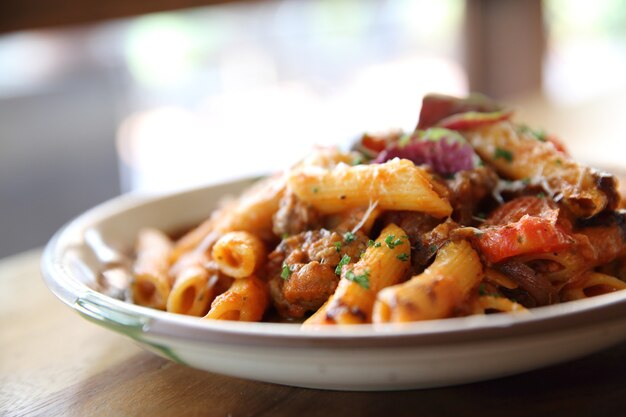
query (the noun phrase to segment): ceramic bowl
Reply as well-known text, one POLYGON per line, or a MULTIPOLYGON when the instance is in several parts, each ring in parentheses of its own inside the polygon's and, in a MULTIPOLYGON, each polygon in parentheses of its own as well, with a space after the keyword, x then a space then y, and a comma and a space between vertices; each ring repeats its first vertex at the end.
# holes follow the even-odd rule
POLYGON ((146 349, 173 361, 209 371, 243 378, 295 386, 340 390, 388 390, 444 386, 501 377, 573 359, 607 347, 626 339, 626 291, 535 309, 525 314, 494 314, 406 324, 364 325, 303 329, 297 324, 275 323, 248 323, 211 321, 149 309, 112 298, 92 289, 102 269, 120 261, 118 254, 131 249, 138 230, 147 225, 167 231, 179 230, 204 220, 222 197, 239 193, 253 181, 243 180, 184 191, 164 196, 145 198, 128 195, 119 197, 90 210, 60 229, 46 247, 42 261, 44 281, 58 298, 88 320, 129 337, 146 349))

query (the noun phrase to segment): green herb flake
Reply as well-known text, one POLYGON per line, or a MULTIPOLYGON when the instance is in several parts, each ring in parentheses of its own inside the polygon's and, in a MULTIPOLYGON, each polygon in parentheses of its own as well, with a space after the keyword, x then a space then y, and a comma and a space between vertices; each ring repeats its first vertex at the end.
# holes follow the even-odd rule
POLYGON ((559 159, 555 159, 557 160, 555 161, 557 165, 562 165, 562 161, 559 157, 559 159))
POLYGON ((369 275, 369 271, 366 270, 364 273, 360 274, 359 275, 355 274, 353 270, 346 271, 345 278, 349 280, 356 283, 362 287, 366 289, 370 289, 369 275))
POLYGON ((429 246, 429 249, 430 253, 435 253, 438 249, 437 245, 433 244, 429 246))
POLYGON ((313 187, 312 190, 313 193, 316 194, 319 192, 319 187, 313 187))
POLYGON ((362 155, 357 155, 352 159, 351 164, 353 166, 362 164, 364 159, 362 155))
POLYGON ((285 240, 283 239, 287 239, 289 238, 289 234, 287 233, 283 233, 281 236, 282 239, 285 240))
POLYGON ((408 260, 409 259, 409 255, 406 253, 402 253, 398 255, 397 254, 396 258, 404 262, 408 260))
POLYGON ((370 239, 369 239, 368 243, 368 247, 370 247, 374 246, 376 242, 374 240, 370 239))
POLYGON ((345 244, 346 243, 350 243, 354 241, 356 237, 356 236, 354 233, 350 232, 346 232, 343 237, 344 237, 345 244))
MULTIPOLYGON (((391 249, 393 249, 397 246, 402 244, 403 242, 402 237, 400 237, 396 238, 395 235, 389 235, 385 238, 385 242, 387 246, 391 249)), ((405 237, 407 236, 402 236, 405 237)))
POLYGON ((382 246, 381 242, 375 242, 373 246, 375 248, 380 248, 382 246))
POLYGON ((486 287, 484 283, 481 283, 478 289, 479 295, 484 296, 488 294, 486 287))
POLYGON ((343 266, 348 264, 351 260, 351 258, 349 255, 345 254, 344 254, 340 261, 335 270, 335 272, 337 275, 341 275, 342 268, 343 266))
POLYGON ((289 266, 285 263, 284 262, 282 266, 281 277, 282 279, 287 280, 290 276, 292 272, 289 266))
POLYGON ((337 241, 332 244, 335 246, 336 252, 340 252, 342 248, 342 243, 341 241, 337 241))
POLYGON ((499 147, 495 149, 494 156, 495 159, 503 159, 510 163, 513 161, 513 153, 505 149, 499 147))

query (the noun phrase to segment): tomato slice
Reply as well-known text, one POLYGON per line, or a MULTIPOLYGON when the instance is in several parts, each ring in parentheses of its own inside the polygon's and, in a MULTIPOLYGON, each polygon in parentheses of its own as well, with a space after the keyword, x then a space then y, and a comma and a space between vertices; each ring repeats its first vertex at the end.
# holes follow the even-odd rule
POLYGON ((482 234, 474 238, 474 242, 478 247, 488 262, 496 263, 511 257, 525 254, 544 253, 563 250, 575 243, 574 239, 551 220, 525 215, 519 221, 503 226, 490 227, 484 230, 482 234))
POLYGON ((562 250, 574 244, 576 240, 570 235, 571 226, 568 220, 559 218, 559 209, 555 203, 549 199, 531 196, 523 196, 515 199, 501 206, 493 212, 485 222, 481 234, 474 238, 474 242, 481 251, 485 259, 490 262, 495 263, 514 256, 538 253, 545 253, 562 250))

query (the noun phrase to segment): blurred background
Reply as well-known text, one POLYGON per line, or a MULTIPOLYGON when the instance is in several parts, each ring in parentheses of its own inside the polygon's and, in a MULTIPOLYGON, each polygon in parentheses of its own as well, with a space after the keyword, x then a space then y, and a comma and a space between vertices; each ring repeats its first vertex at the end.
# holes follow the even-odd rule
POLYGON ((3 0, 0 4, 0 257, 42 245, 62 224, 89 208, 123 192, 156 193, 266 172, 288 166, 318 144, 347 144, 363 130, 412 129, 417 121, 422 96, 430 91, 462 96, 471 91, 481 91, 520 109, 519 118, 558 134, 567 143, 575 156, 597 166, 619 167, 625 164, 626 128, 621 122, 626 114, 626 2, 619 0, 281 0, 235 1, 197 0, 82 0, 3 0))

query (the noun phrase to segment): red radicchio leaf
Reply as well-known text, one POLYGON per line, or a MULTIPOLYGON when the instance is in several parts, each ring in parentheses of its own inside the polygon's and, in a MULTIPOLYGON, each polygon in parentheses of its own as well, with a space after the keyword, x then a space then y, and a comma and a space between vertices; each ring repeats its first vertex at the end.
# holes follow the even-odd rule
POLYGON ((428 94, 423 99, 417 129, 425 129, 437 125, 438 122, 447 117, 455 114, 471 112, 489 113, 494 112, 501 111, 502 107, 497 103, 482 95, 478 94, 472 94, 466 98, 460 98, 438 94, 428 94))
POLYGON ((441 128, 432 128, 425 131, 417 131, 410 137, 406 141, 402 140, 379 153, 374 163, 382 163, 397 157, 410 160, 417 165, 425 164, 430 166, 437 173, 444 176, 465 170, 470 170, 477 166, 480 160, 469 143, 456 132, 441 128))

